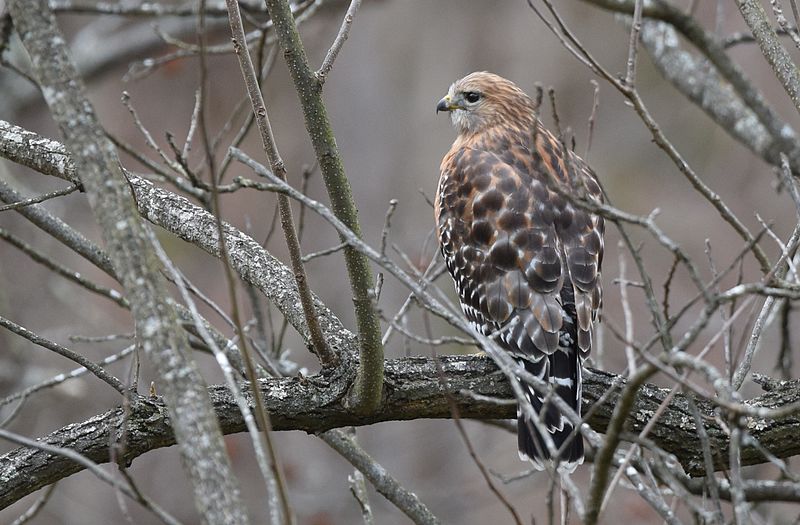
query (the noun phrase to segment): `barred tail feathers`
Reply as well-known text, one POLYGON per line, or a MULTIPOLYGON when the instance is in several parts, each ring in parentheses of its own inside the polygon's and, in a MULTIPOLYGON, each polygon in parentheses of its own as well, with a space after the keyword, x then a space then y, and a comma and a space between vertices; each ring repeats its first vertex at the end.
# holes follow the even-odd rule
MULTIPOLYGON (((539 428, 545 429, 559 454, 553 459, 535 423, 518 408, 518 446, 521 459, 530 460, 537 470, 544 470, 546 462, 555 462, 559 471, 573 472, 584 459, 584 446, 582 438, 572 422, 568 420, 554 404, 537 393, 532 386, 522 383, 522 387, 535 412, 539 417, 539 428)), ((553 388, 553 394, 559 396, 580 415, 581 385, 581 369, 576 353, 572 349, 565 351, 560 349, 537 362, 521 359, 526 371, 549 382, 553 388)))

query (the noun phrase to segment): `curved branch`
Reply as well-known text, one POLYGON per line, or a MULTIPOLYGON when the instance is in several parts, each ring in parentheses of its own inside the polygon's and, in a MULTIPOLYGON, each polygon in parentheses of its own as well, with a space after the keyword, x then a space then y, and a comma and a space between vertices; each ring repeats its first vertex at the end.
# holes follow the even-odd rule
MULTIPOLYGON (((466 356, 443 356, 437 360, 421 357, 386 360, 384 394, 377 412, 369 415, 358 414, 346 407, 347 392, 354 380, 353 368, 343 367, 306 378, 273 378, 260 380, 275 430, 300 430, 310 433, 319 433, 333 428, 366 425, 387 421, 451 417, 451 409, 437 369, 440 365, 461 417, 482 420, 515 417, 515 405, 497 401, 513 397, 505 377, 488 356, 466 356)), ((39 450, 22 447, 0 456, 0 510, 44 486, 81 471, 83 467, 65 458, 39 450)), ((704 476, 703 452, 687 397, 678 393, 648 435, 652 441, 676 457, 687 473, 693 476, 704 476)), ((80 423, 68 425, 41 439, 45 443, 68 447, 96 462, 109 462, 109 431, 120 433, 123 423, 123 409, 118 407, 80 423)), ((140 398, 132 407, 127 424, 127 445, 123 458, 128 463, 149 451, 175 443, 166 408, 160 399, 140 398)), ((800 453, 800 442, 793 438, 800 430, 800 418, 793 416, 778 420, 749 418, 747 426, 750 436, 777 457, 784 458, 800 453)), ((619 400, 619 389, 598 405, 600 398, 615 384, 624 384, 623 380, 613 374, 587 369, 584 377, 583 412, 591 414, 588 424, 597 431, 604 431, 619 400)), ((646 384, 639 389, 625 425, 633 433, 641 431, 670 390, 646 384)), ((705 423, 716 470, 726 469, 729 438, 714 418, 715 405, 709 400, 695 399, 705 423)), ((229 434, 244 431, 244 422, 232 396, 224 386, 210 386, 209 393, 223 432, 229 434)), ((750 401, 749 406, 768 408, 780 407, 800 400, 800 381, 780 382, 776 388, 750 401)), ((748 444, 741 451, 743 466, 768 461, 758 449, 748 444)), ((784 491, 782 498, 797 498, 797 491, 784 491)))
MULTIPOLYGON (((260 246, 258 242, 227 223, 222 224, 232 266, 242 279, 260 289, 310 345, 311 341, 292 272, 260 246)), ((139 212, 148 220, 215 257, 219 257, 218 233, 214 216, 183 197, 155 186, 141 177, 126 172, 129 184, 134 191, 139 212)), ((80 181, 72 157, 62 144, 0 119, 0 156, 44 174, 70 181, 80 181)), ((340 320, 314 295, 314 306, 328 344, 341 358, 352 358, 340 355, 343 348, 357 354, 356 336, 344 327, 340 320)), ((89 259, 100 263, 109 274, 115 274, 110 263, 97 256, 89 259)), ((24 213, 35 211, 36 206, 19 210, 24 213)))

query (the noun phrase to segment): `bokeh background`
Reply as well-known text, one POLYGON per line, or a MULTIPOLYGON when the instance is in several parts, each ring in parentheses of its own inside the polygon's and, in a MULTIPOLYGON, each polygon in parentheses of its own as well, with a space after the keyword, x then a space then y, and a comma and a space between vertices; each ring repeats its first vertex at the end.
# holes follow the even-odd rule
MULTIPOLYGON (((522 0, 467 2, 460 0, 367 0, 358 13, 350 35, 324 88, 327 106, 359 209, 365 239, 377 245, 390 198, 399 200, 389 238, 417 267, 425 268, 433 255, 431 198, 437 182, 439 162, 455 136, 447 117, 433 110, 451 82, 474 70, 489 70, 510 78, 531 94, 537 83, 555 88, 560 123, 571 130, 581 155, 587 150, 587 122, 592 111, 594 75, 565 50, 522 0)), ((716 266, 726 267, 743 247, 740 239, 689 185, 665 154, 653 144, 648 130, 612 87, 601 82, 594 136, 588 159, 617 207, 643 216, 659 208, 658 224, 694 258, 708 279, 711 275, 704 249, 708 239, 716 266)), ((668 137, 695 170, 754 232, 759 229, 756 212, 784 239, 794 224, 794 208, 786 193, 777 193, 773 170, 730 137, 664 81, 641 52, 638 83, 643 98, 668 137)), ((444 523, 479 524, 511 522, 510 517, 489 490, 450 420, 385 423, 358 429, 358 440, 371 455, 423 500, 444 523)), ((68 336, 132 332, 129 314, 59 278, 8 245, 0 245, 0 313, 97 361, 121 349, 126 343, 68 343, 68 336)), ((91 72, 88 90, 104 125, 111 132, 156 160, 119 98, 126 90, 142 121, 164 148, 166 131, 183 141, 191 115, 199 71, 196 58, 173 61, 143 77, 123 79, 128 63, 91 72)), ((353 468, 318 439, 298 431, 274 435, 299 523, 313 525, 360 523, 360 513, 346 481, 353 468)), ((39 436, 103 411, 118 402, 105 386, 91 379, 70 382, 29 399, 9 428, 26 436, 39 436)), ((276 138, 292 183, 299 185, 303 167, 315 164, 299 105, 280 53, 263 89, 276 138)), ((90 524, 118 523, 124 519, 113 490, 85 471, 62 481, 34 524, 90 524)), ((587 48, 611 71, 624 73, 629 37, 626 27, 611 14, 576 0, 556 5, 587 48)), ((134 461, 130 470, 142 489, 185 523, 198 522, 175 447, 154 451, 134 461)), ((75 367, 9 333, 0 332, 0 397, 75 367)), ((63 28, 86 58, 100 55, 131 27, 172 29, 176 21, 68 15, 59 17, 63 28)), ((2 69, 1 118, 55 139, 59 135, 39 97, 2 69)), ((220 262, 161 231, 160 238, 176 263, 199 288, 227 308, 227 291, 220 262)), ((245 93, 234 54, 210 57, 209 123, 213 132, 219 129, 245 93)), ((517 458, 515 435, 469 420, 464 425, 483 463, 499 476, 513 476, 527 469, 517 458)), ((340 253, 308 263, 311 287, 349 327, 355 324, 340 253)), ((249 190, 223 197, 223 217, 262 241, 270 228, 275 205, 273 196, 249 190)), ((785 120, 797 127, 796 112, 755 45, 741 45, 732 54, 785 120)), ((267 505, 247 435, 225 437, 255 523, 266 522, 267 505)), ((0 213, 0 225, 93 280, 113 286, 108 278, 12 212, 0 213)), ((333 0, 300 28, 312 63, 319 64, 338 29, 347 4, 333 0)), ((544 522, 549 480, 541 473, 506 483, 495 480, 522 516, 544 522)), ((639 280, 613 226, 606 238, 604 320, 623 327, 618 284, 620 252, 626 257, 629 278, 639 280)), ((660 523, 654 512, 628 488, 620 487, 604 516, 605 523, 660 523)), ((100 237, 83 194, 47 202, 46 207, 99 243, 100 237)), ((745 29, 733 4, 698 1, 695 15, 708 28, 719 27, 724 34, 745 29)), ((648 235, 631 228, 659 291, 673 260, 648 235)), ((0 176, 33 194, 64 185, 0 160, 0 176)), ((303 239, 306 253, 338 244, 333 228, 309 213, 303 239)), ((769 329, 753 370, 773 375, 779 340, 777 326, 769 329)), ((630 289, 637 341, 647 341, 653 331, 639 289, 630 289)), ((618 374, 625 368, 621 345, 606 331, 602 337, 603 367, 618 374)), ((406 517, 370 489, 372 506, 379 524, 407 524, 406 517)), ((387 278, 380 307, 391 316, 408 296, 406 289, 387 278)), ((387 348, 387 357, 429 353, 431 348, 395 336, 387 348)), ((670 302, 678 307, 695 294, 685 271, 676 273, 670 302)), ((316 365, 291 329, 284 343, 291 356, 313 373, 316 365)), ((163 42, 139 52, 133 47, 127 61, 163 56, 175 48, 163 42)), ((34 494, 0 513, 0 523, 9 523, 35 500, 34 494)), ((228 42, 224 18, 211 22, 210 43, 228 42)), ((197 355, 209 383, 222 381, 211 357, 197 355)), ((322 178, 315 172, 309 183, 310 196, 326 201, 322 178)), ((267 248, 281 260, 288 261, 279 231, 267 248)), ((798 511, 777 505, 765 513, 780 522, 798 511)), ((155 518, 128 502, 135 523, 153 523, 155 518)), ((263 162, 256 133, 242 147, 263 162)), ((579 488, 588 488, 588 466, 573 476, 579 488)), ((155 376, 145 362, 140 383, 144 389, 155 376)), ((721 325, 715 324, 691 348, 697 351, 721 325)), ((410 328, 424 334, 418 311, 409 317, 410 328)), ((708 359, 722 367, 722 346, 716 345, 708 359)), ((744 323, 733 330, 734 348, 741 348, 744 323)), ((129 361, 110 367, 119 376, 128 376, 129 361)), ((752 281, 757 275, 749 258, 741 271, 752 281)), ((123 163, 135 171, 147 171, 123 154, 123 163)), ((551 126, 551 105, 545 102, 542 118, 551 126)), ((438 285, 453 297, 450 281, 442 278, 438 285)), ((473 352, 473 348, 449 347, 438 352, 473 352)), ((193 42, 192 31, 169 33, 193 42)), ((452 329, 434 322, 437 333, 452 333, 452 329)), ((759 390, 748 382, 744 394, 755 395, 759 390)), ((228 177, 250 173, 236 166, 228 177)), ((764 248, 773 256, 778 250, 767 241, 764 248)), ((675 328, 678 335, 692 319, 675 328)), ((0 442, 0 453, 13 448, 0 442)))

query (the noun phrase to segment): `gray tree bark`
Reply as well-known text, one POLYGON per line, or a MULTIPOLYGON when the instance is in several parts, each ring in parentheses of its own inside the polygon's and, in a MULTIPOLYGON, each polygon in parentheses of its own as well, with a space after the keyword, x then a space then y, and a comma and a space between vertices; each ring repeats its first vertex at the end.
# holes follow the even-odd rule
MULTIPOLYGON (((194 364, 186 335, 179 327, 174 301, 166 291, 166 282, 160 273, 161 266, 150 243, 151 238, 137 211, 127 182, 117 159, 115 148, 100 126, 81 80, 67 53, 66 45, 46 0, 28 1, 11 1, 9 7, 16 29, 31 59, 32 67, 51 112, 64 137, 67 150, 71 152, 96 219, 101 228, 110 260, 129 300, 136 325, 137 338, 149 358, 155 363, 162 380, 159 385, 165 396, 186 473, 194 488, 195 505, 206 523, 247 523, 248 519, 241 498, 237 480, 233 474, 218 425, 210 404, 204 383, 194 364)), ((120 433, 108 436, 115 442, 120 433)))

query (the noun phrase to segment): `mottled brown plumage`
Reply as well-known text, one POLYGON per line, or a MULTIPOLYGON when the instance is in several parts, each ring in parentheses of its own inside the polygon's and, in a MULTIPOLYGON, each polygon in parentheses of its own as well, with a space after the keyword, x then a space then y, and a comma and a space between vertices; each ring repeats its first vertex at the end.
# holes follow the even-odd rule
MULTIPOLYGON (((532 100, 512 82, 491 73, 475 72, 454 83, 437 107, 437 111, 449 111, 459 135, 443 160, 435 205, 438 238, 446 263, 455 283, 464 313, 473 326, 484 335, 496 334, 498 343, 520 360, 528 371, 551 384, 556 392, 580 414, 581 364, 591 351, 593 322, 601 302, 600 268, 603 254, 603 219, 571 203, 564 195, 581 195, 601 202, 601 190, 593 172, 584 161, 565 146, 538 121, 532 100)), ((573 425, 552 405, 523 384, 534 407, 560 453, 556 461, 569 471, 583 461, 583 441, 573 433, 573 425)), ((531 421, 519 413, 519 452, 540 468, 551 457, 531 421)))

